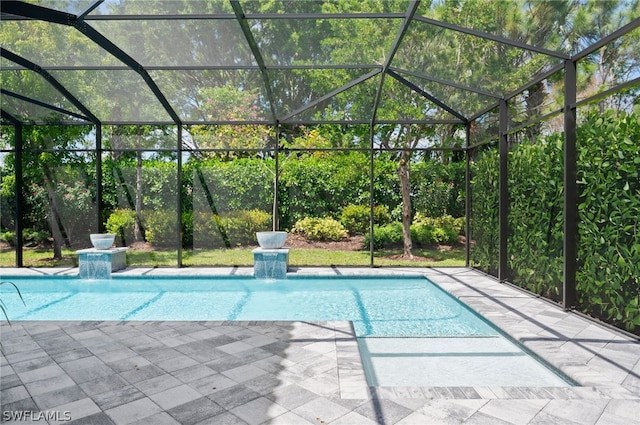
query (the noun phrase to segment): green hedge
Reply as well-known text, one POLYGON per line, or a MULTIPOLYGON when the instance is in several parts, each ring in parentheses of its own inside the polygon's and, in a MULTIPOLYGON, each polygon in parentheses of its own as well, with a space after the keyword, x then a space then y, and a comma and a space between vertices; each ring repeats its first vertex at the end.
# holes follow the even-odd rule
POLYGON ((471 265, 487 273, 496 276, 498 271, 499 239, 498 235, 499 229, 498 202, 499 162, 498 151, 494 148, 490 148, 476 153, 472 166, 471 189, 471 215, 470 219, 471 231, 469 238, 472 243, 470 258, 471 265))
POLYGON ((300 155, 283 160, 279 189, 281 228, 290 228, 297 222, 307 217, 331 217, 339 220, 342 208, 354 203, 369 203, 369 160, 367 155, 357 152, 316 155, 300 155))
POLYGON ((554 134, 534 144, 517 144, 510 153, 508 158, 509 164, 508 183, 510 204, 508 220, 509 226, 507 245, 508 279, 515 283, 545 297, 555 300, 561 299, 563 258, 563 134, 554 134))
POLYGON ((271 210, 273 201, 273 176, 274 160, 268 160, 243 158, 232 161, 224 161, 219 159, 202 161, 194 160, 186 163, 183 168, 183 190, 184 208, 195 212, 204 211, 214 214, 221 214, 232 211, 257 209, 267 211, 271 210))
MULTIPOLYGON (((637 330, 640 326, 640 111, 630 114, 588 113, 578 127, 578 152, 577 175, 579 190, 578 214, 579 219, 577 288, 579 309, 628 330, 637 330)), ((510 202, 508 245, 509 281, 557 301, 561 295, 563 263, 563 135, 553 134, 532 143, 515 145, 510 153, 508 178, 510 202)), ((497 152, 490 150, 479 155, 473 166, 472 195, 472 239, 475 245, 472 251, 472 263, 483 270, 496 273, 498 257, 497 185, 498 171, 497 152)))
POLYGON ((156 247, 171 247, 176 248, 177 240, 176 211, 163 209, 156 210, 147 210, 143 211, 143 224, 145 228, 145 237, 147 242, 156 247))
POLYGON ((636 113, 616 116, 611 112, 590 115, 582 126, 579 135, 578 171, 577 176, 580 189, 579 220, 579 244, 578 251, 579 267, 577 275, 579 302, 582 308, 629 330, 637 329, 640 324, 640 108, 636 106, 636 113))

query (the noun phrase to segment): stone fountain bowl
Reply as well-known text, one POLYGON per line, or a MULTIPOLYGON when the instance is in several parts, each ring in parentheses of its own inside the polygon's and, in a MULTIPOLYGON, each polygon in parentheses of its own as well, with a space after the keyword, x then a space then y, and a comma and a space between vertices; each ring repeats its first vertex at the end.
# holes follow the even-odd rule
POLYGON ((90 239, 92 244, 94 248, 101 250, 105 250, 110 248, 113 246, 115 238, 115 234, 90 234, 90 239))
POLYGON ((266 231, 262 232, 256 232, 256 236, 260 247, 266 249, 278 249, 283 247, 287 238, 288 233, 284 231, 266 231))

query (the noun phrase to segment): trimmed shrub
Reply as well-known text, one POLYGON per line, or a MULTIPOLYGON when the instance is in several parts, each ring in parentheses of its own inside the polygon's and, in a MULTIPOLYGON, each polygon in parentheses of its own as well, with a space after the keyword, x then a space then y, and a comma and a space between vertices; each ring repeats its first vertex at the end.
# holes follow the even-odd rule
POLYGON ((253 210, 241 210, 221 216, 221 224, 225 231, 228 238, 228 241, 231 246, 254 245, 257 243, 255 232, 269 230, 272 224, 271 214, 260 210, 255 209, 253 210))
POLYGON ((116 209, 110 214, 105 226, 108 233, 116 234, 116 244, 126 246, 134 241, 134 230, 136 215, 135 211, 130 209, 116 209))
POLYGON ((240 210, 219 215, 200 212, 193 214, 193 242, 194 248, 215 248, 230 247, 246 245, 256 245, 256 240, 255 233, 259 231, 269 230, 271 227, 271 214, 262 210, 255 209, 251 210, 240 210))
POLYGON ((228 244, 228 239, 219 215, 201 212, 195 212, 192 214, 193 220, 192 224, 193 230, 193 248, 200 249, 209 249, 225 247, 225 239, 228 244))
MULTIPOLYGON (((627 330, 636 332, 640 325, 640 234, 638 224, 640 213, 640 180, 638 171, 640 164, 640 119, 640 107, 636 106, 634 113, 587 112, 578 130, 577 180, 579 193, 578 214, 578 267, 576 275, 578 306, 580 310, 627 330)), ((509 155, 509 192, 508 279, 515 284, 552 299, 559 300, 561 296, 563 269, 563 151, 564 141, 561 133, 554 133, 529 143, 515 145, 509 155)), ((492 274, 497 274, 498 250, 498 155, 495 149, 478 155, 473 165, 472 195, 473 224, 471 237, 475 243, 472 252, 472 264, 492 274)))
POLYGON ((562 134, 556 133, 535 140, 534 143, 523 143, 513 146, 508 158, 509 170, 508 174, 509 204, 507 250, 508 274, 504 274, 510 282, 553 300, 560 301, 563 278, 563 155, 564 139, 562 134))
MULTIPOLYGON (((349 205, 343 209, 340 220, 341 223, 351 235, 362 235, 368 233, 370 222, 370 206, 366 205, 349 205)), ((378 225, 387 224, 391 218, 387 207, 383 205, 374 206, 374 223, 378 225)))
POLYGON ((436 218, 426 217, 417 212, 411 227, 412 237, 416 243, 421 245, 444 244, 453 244, 457 242, 458 236, 461 232, 460 225, 460 220, 456 219, 449 215, 444 215, 436 218))
POLYGON ((46 242, 50 239, 51 235, 48 231, 44 231, 32 229, 24 229, 22 233, 23 235, 23 240, 25 243, 40 244, 46 242))
MULTIPOLYGON (((402 232, 402 224, 398 222, 394 222, 379 226, 374 226, 373 237, 373 241, 374 249, 392 248, 402 244, 403 239, 402 232)), ((363 247, 368 248, 370 244, 370 235, 366 234, 363 243, 363 247)))
POLYGON ((464 217, 459 217, 454 219, 453 223, 454 227, 458 233, 459 235, 466 236, 466 218, 464 217))
MULTIPOLYGON (((26 246, 34 246, 42 243, 47 241, 50 237, 49 233, 45 231, 41 231, 33 229, 23 229, 22 233, 23 237, 23 244, 26 246)), ((0 234, 0 240, 4 241, 14 247, 16 243, 16 235, 15 231, 7 231, 0 234)))
POLYGON ((347 231, 341 223, 334 219, 329 217, 323 218, 307 217, 298 221, 293 228, 292 231, 303 235, 308 239, 312 240, 331 241, 338 241, 346 237, 347 237, 347 231))
POLYGON ((14 247, 16 242, 15 237, 15 232, 13 231, 8 231, 0 233, 0 241, 7 243, 11 246, 14 247))
POLYGON ((146 230, 145 235, 146 241, 155 246, 160 247, 171 247, 176 245, 177 239, 176 212, 172 210, 155 210, 153 211, 145 211, 143 215, 146 230))

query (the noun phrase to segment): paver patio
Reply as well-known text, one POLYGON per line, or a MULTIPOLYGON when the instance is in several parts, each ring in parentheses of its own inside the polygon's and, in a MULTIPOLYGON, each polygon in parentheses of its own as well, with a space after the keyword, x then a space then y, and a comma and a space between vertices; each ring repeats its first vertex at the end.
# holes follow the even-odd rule
MULTIPOLYGON (((0 369, 2 420, 9 423, 134 424, 385 424, 598 424, 607 425, 640 423, 640 345, 636 339, 598 324, 468 268, 417 269, 299 268, 296 274, 423 274, 496 324, 512 337, 580 384, 573 387, 368 387, 350 322, 13 322, 11 327, 4 322, 0 328, 4 350, 0 369)), ((163 269, 132 268, 120 272, 124 274, 223 275, 251 275, 251 268, 163 269)), ((2 274, 77 274, 77 269, 2 269, 2 274)))

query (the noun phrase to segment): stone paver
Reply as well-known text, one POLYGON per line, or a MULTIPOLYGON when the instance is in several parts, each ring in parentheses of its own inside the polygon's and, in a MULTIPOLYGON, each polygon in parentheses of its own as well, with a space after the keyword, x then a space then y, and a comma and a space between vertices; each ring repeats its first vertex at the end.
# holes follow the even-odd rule
MULTIPOLYGON (((52 415, 48 423, 94 424, 178 424, 219 425, 274 424, 397 425, 420 424, 523 424, 571 423, 605 425, 640 424, 640 345, 636 339, 559 308, 468 268, 419 269, 299 268, 296 275, 368 275, 373 274, 424 275, 473 308, 527 348, 577 382, 574 387, 368 387, 356 341, 348 322, 13 322, 11 328, 2 322, 0 329, 4 351, 0 356, 1 410, 5 412, 41 412, 52 415)), ((124 269, 120 275, 251 275, 251 268, 188 269, 124 269)), ((3 274, 77 274, 77 269, 3 269, 3 274)))

